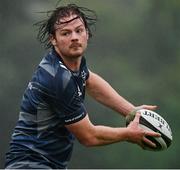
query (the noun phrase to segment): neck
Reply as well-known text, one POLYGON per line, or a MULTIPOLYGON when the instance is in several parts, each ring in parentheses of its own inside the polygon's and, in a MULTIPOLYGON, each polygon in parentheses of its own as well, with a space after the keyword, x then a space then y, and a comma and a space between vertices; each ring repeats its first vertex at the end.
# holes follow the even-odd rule
POLYGON ((72 57, 67 56, 69 57, 61 55, 61 53, 60 52, 56 50, 56 51, 62 59, 67 68, 68 68, 73 71, 77 71, 81 68, 80 67, 82 56, 70 56, 72 57))
POLYGON ((64 63, 70 70, 74 71, 78 71, 80 69, 81 59, 83 57, 77 57, 79 58, 75 57, 77 58, 65 57, 61 56, 61 58, 62 58, 64 63))

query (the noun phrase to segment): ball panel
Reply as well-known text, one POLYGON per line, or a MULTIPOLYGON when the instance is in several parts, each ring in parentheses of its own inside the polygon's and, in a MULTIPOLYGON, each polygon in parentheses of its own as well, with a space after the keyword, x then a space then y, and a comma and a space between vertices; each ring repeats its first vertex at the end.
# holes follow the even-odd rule
MULTIPOLYGON (((156 148, 152 147, 151 147, 145 143, 144 144, 146 150, 157 151, 163 150, 167 148, 167 146, 165 142, 162 137, 158 137, 146 136, 146 138, 150 140, 154 143, 156 144, 156 148)), ((140 123, 140 127, 144 129, 150 131, 154 131, 152 129, 148 128, 148 127, 141 124, 140 123)))
POLYGON ((145 145, 145 149, 155 151, 163 150, 168 148, 171 144, 172 140, 172 133, 171 129, 169 125, 160 115, 153 111, 145 109, 143 109, 129 113, 126 117, 126 127, 132 121, 133 121, 137 111, 138 112, 141 114, 139 122, 139 124, 143 129, 156 132, 161 134, 161 137, 153 137, 147 136, 148 139, 152 141, 152 142, 156 144, 157 148, 152 148, 146 144, 145 145))
POLYGON ((172 139, 172 133, 170 128, 167 122, 158 114, 156 112, 144 109, 142 109, 138 111, 140 112, 142 117, 152 124, 155 128, 156 126, 157 131, 158 129, 160 133, 161 132, 167 136, 171 141, 172 139))
POLYGON ((161 137, 159 138, 150 137, 152 142, 156 143, 157 147, 157 150, 161 150, 166 149, 171 145, 171 141, 173 141, 169 138, 163 133, 158 129, 155 127, 143 117, 141 115, 140 119, 140 123, 139 121, 141 127, 144 129, 153 131, 161 134, 161 137), (160 143, 161 149, 157 143, 158 141, 159 145, 160 143))

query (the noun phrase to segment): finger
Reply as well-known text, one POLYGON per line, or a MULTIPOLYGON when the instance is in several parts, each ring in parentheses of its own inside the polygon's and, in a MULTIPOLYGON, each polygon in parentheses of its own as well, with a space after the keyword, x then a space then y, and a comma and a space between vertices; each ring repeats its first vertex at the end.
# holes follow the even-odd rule
POLYGON ((145 132, 145 136, 150 136, 157 137, 161 137, 161 134, 156 132, 150 131, 145 131, 144 134, 145 132))
POLYGON ((150 140, 145 137, 143 137, 143 143, 144 143, 150 147, 156 148, 156 144, 154 143, 150 140))
POLYGON ((143 105, 143 109, 154 110, 156 110, 158 107, 159 106, 153 105, 143 105))
POLYGON ((139 123, 139 120, 141 115, 138 111, 135 117, 134 122, 139 123))

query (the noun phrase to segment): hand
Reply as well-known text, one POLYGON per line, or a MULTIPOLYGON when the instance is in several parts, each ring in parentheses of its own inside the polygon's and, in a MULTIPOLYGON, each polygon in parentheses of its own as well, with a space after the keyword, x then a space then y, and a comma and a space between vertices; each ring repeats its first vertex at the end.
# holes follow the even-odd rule
POLYGON ((128 137, 129 135, 128 140, 129 142, 138 144, 140 146, 144 149, 145 145, 149 145, 147 146, 154 148, 156 147, 156 144, 151 141, 147 138, 145 137, 149 136, 156 137, 160 137, 160 134, 155 132, 145 130, 140 127, 139 124, 140 113, 137 112, 135 118, 127 127, 129 132, 128 137))
POLYGON ((157 108, 157 106, 155 105, 143 105, 135 107, 133 111, 132 111, 126 115, 126 125, 127 127, 129 123, 134 120, 135 116, 138 111, 138 110, 145 109, 152 110, 156 110, 157 108))

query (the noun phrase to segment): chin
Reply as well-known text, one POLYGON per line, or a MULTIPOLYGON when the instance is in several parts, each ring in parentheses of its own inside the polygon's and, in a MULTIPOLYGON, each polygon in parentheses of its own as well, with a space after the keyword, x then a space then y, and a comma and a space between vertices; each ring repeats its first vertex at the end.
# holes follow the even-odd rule
POLYGON ((73 59, 77 59, 82 57, 82 53, 81 55, 75 55, 69 56, 73 59))
POLYGON ((82 56, 83 54, 83 52, 73 52, 75 53, 71 53, 70 56, 76 58, 78 58, 82 56))

